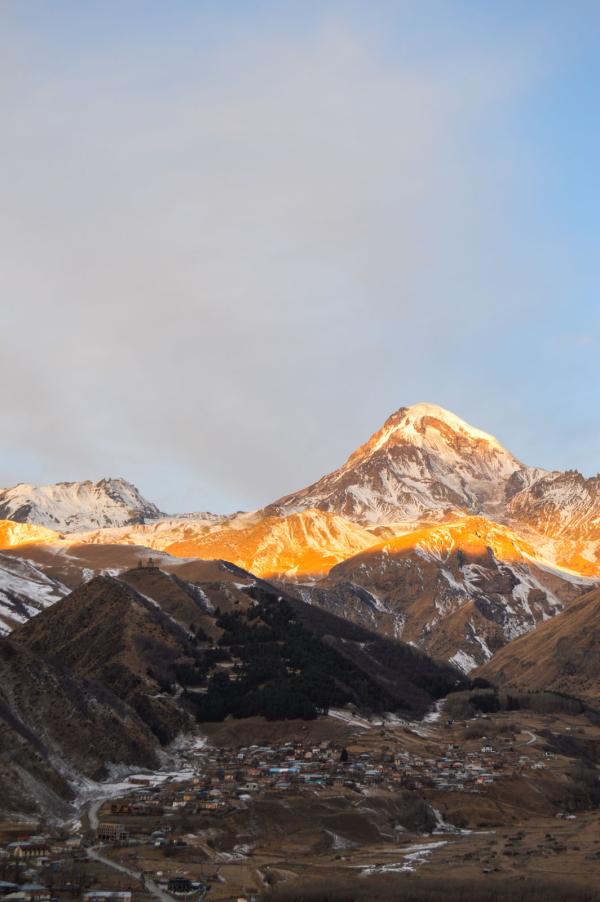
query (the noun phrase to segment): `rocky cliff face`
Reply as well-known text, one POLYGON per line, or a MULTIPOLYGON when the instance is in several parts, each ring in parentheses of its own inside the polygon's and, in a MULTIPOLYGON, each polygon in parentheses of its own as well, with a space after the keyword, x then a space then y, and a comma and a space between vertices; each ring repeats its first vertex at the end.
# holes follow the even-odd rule
POLYGON ((586 478, 575 470, 564 472, 541 473, 523 484, 518 473, 514 475, 509 484, 509 496, 505 512, 506 518, 511 522, 532 531, 539 547, 546 547, 547 553, 561 565, 592 576, 600 576, 600 476, 586 478))

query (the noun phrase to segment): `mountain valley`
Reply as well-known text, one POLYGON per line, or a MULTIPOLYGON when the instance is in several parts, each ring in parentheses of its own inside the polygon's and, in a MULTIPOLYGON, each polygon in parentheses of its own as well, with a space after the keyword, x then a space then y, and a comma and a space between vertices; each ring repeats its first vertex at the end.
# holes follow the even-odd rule
MULTIPOLYGON (((13 837, 25 818, 55 841, 67 830, 82 842, 80 883, 130 889, 142 899, 177 898, 179 880, 190 886, 190 899, 291 898, 298 887, 347 895, 358 874, 383 899, 397 879, 427 868, 431 900, 461 892, 461 879, 506 887, 517 898, 522 885, 552 899, 542 881, 550 858, 572 883, 573 902, 582 902, 577 881, 582 868, 596 871, 600 853, 595 845, 600 757, 600 670, 598 664, 600 557, 598 479, 526 467, 491 437, 433 404, 399 409, 339 470, 254 512, 166 514, 123 479, 1 490, 0 501, 0 827, 13 837)), ((43 865, 30 873, 47 883, 43 865)))
POLYGON ((10 803, 17 793, 25 808, 40 805, 57 813, 65 810, 85 781, 107 775, 111 767, 157 765, 161 751, 182 734, 192 733, 198 721, 221 721, 231 713, 239 717, 262 715, 270 719, 313 718, 335 704, 373 712, 396 711, 407 717, 422 716, 434 702, 456 687, 468 685, 457 670, 402 643, 394 643, 312 608, 232 565, 200 563, 187 569, 192 582, 153 566, 138 567, 115 577, 97 576, 15 629, 9 637, 1 640, 3 742, 0 754, 0 791, 10 803), (82 717, 88 733, 73 728, 82 717), (102 740, 95 744, 90 737, 97 731, 102 740))

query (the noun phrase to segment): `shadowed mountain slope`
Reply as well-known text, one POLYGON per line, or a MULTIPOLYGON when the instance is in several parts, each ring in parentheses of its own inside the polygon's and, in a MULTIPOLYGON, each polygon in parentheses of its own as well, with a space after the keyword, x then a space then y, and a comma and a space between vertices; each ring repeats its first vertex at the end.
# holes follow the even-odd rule
POLYGON ((131 766, 157 766, 156 738, 142 719, 113 693, 96 681, 83 680, 55 661, 50 661, 13 639, 2 639, 0 643, 0 793, 2 810, 23 813, 40 810, 52 814, 67 814, 69 802, 87 778, 102 779, 108 776, 107 764, 114 763, 131 766))
POLYGON ((553 619, 542 624, 527 635, 520 637, 500 651, 476 673, 504 687, 511 686, 533 690, 549 689, 596 701, 600 700, 600 590, 596 589, 566 606, 564 610, 553 619))
POLYGON ((366 712, 393 710, 409 717, 421 716, 434 700, 465 684, 457 670, 401 643, 384 640, 359 627, 307 605, 275 587, 226 562, 192 562, 186 566, 190 581, 149 566, 125 572, 121 579, 98 576, 14 630, 10 637, 0 641, 0 790, 4 789, 4 809, 62 812, 85 779, 106 777, 109 765, 135 767, 156 765, 158 749, 202 721, 260 714, 273 719, 311 718, 333 706, 352 704, 366 712))

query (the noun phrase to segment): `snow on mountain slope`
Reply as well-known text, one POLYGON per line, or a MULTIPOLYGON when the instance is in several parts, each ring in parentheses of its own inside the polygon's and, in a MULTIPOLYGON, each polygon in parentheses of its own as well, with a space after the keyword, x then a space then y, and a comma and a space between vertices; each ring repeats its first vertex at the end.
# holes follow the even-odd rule
POLYGON ((0 489, 0 518, 22 522, 33 523, 59 531, 69 532, 94 529, 99 527, 122 526, 132 523, 139 523, 160 517, 161 513, 155 505, 145 500, 134 486, 122 479, 103 479, 96 483, 90 481, 65 483, 42 486, 20 484, 12 488, 0 489))
POLYGON ((148 549, 184 558, 225 559, 258 575, 312 583, 312 601, 388 635, 400 636, 467 669, 487 659, 496 648, 550 616, 600 576, 600 476, 590 480, 573 471, 558 473, 524 466, 494 438, 438 406, 424 403, 400 408, 344 465, 315 483, 258 511, 224 516, 206 513, 167 517, 122 479, 38 487, 23 485, 0 491, 0 515, 19 522, 0 526, 0 542, 41 567, 48 577, 71 585, 74 575, 116 571, 148 556, 148 549))
POLYGON ((268 511, 283 513, 313 507, 333 512, 363 524, 378 524, 443 516, 446 512, 478 513, 495 510, 503 504, 508 478, 525 467, 493 437, 469 425, 437 405, 421 403, 413 406, 400 408, 369 441, 351 455, 345 465, 307 488, 287 496, 269 506, 268 511))
POLYGON ((600 589, 595 589, 570 604, 556 617, 502 649, 480 672, 482 676, 504 687, 509 686, 530 690, 552 690, 597 702, 600 689, 600 589))
POLYGON ((334 564, 374 544, 378 538, 367 530, 336 515, 317 510, 306 510, 286 516, 261 517, 248 525, 222 529, 168 545, 163 549, 174 556, 229 560, 259 576, 286 575, 290 577, 300 573, 308 577, 326 573, 334 564))
POLYGON ((151 559, 156 566, 167 569, 170 565, 176 568, 185 564, 183 560, 143 546, 128 544, 82 544, 72 540, 80 534, 71 534, 67 540, 51 544, 31 544, 10 549, 4 552, 7 558, 21 559, 27 561, 51 579, 62 583, 71 589, 76 588, 79 584, 99 575, 115 576, 124 571, 143 565, 147 566, 151 559))
POLYGON ((88 544, 117 544, 140 545, 157 550, 163 550, 173 543, 193 541, 221 528, 241 528, 248 525, 252 519, 251 515, 218 515, 206 513, 185 516, 167 517, 147 523, 130 524, 126 526, 93 530, 77 533, 77 542, 88 544))
POLYGON ((0 553, 0 635, 5 635, 19 623, 25 622, 44 608, 54 603, 71 591, 58 580, 50 577, 28 560, 0 553))
POLYGON ((28 523, 20 523, 10 520, 0 520, 0 549, 6 549, 34 543, 51 543, 60 540, 60 534, 48 528, 28 523))
POLYGON ((524 484, 518 477, 511 480, 511 496, 506 508, 506 517, 512 522, 528 527, 538 535, 549 538, 549 552, 559 564, 570 567, 588 575, 600 577, 600 476, 586 478, 579 472, 572 470, 564 472, 541 473, 537 478, 524 484))
POLYGON ((303 599, 349 618, 372 630, 411 642, 434 656, 450 660, 463 670, 468 670, 488 660, 498 648, 559 612, 565 602, 574 598, 593 585, 593 581, 557 567, 537 555, 534 547, 509 528, 482 517, 467 517, 440 525, 423 527, 414 532, 386 540, 339 564, 317 586, 301 586, 296 589, 303 599))

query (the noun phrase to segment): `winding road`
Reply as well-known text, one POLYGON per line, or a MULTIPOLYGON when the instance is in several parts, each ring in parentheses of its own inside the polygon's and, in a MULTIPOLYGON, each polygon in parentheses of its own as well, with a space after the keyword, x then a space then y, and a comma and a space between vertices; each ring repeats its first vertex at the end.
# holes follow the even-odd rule
POLYGON ((88 857, 105 865, 121 873, 129 876, 136 880, 141 881, 147 891, 153 896, 161 902, 173 902, 173 898, 162 890, 154 881, 140 872, 112 860, 104 856, 98 851, 98 847, 92 847, 86 849, 88 857))

